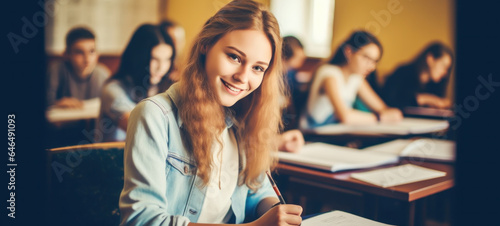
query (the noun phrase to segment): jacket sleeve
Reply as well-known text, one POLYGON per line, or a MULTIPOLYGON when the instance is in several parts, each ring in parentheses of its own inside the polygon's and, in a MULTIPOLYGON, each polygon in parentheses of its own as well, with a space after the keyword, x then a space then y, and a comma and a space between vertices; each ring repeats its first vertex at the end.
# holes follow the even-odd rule
POLYGON ((257 213, 257 207, 260 202, 264 199, 269 197, 273 197, 277 198, 277 196, 272 187, 269 181, 265 175, 264 173, 262 176, 264 179, 262 185, 256 192, 251 192, 253 191, 249 189, 246 201, 245 212, 245 221, 252 221, 257 219, 258 218, 257 213))
POLYGON ((166 195, 167 182, 166 179, 166 160, 168 153, 167 141, 168 137, 167 130, 168 122, 167 117, 158 106, 148 100, 140 102, 133 110, 129 119, 126 142, 124 153, 124 186, 120 196, 119 205, 121 213, 121 225, 150 225, 187 226, 189 219, 183 216, 174 216, 168 212, 166 207, 168 203, 166 195))

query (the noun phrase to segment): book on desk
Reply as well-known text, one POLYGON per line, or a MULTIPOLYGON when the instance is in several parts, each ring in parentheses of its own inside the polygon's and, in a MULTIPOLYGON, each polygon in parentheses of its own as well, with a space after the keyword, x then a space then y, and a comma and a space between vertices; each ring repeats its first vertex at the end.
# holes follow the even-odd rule
POLYGON ((410 158, 422 160, 445 162, 453 162, 455 158, 455 142, 451 141, 425 138, 419 139, 399 139, 376 145, 362 149, 357 149, 318 142, 306 144, 298 153, 279 152, 278 155, 280 162, 289 163, 334 172, 346 170, 368 168, 389 164, 396 163, 402 158, 410 158))
POLYGON ((355 125, 335 124, 323 126, 312 129, 305 130, 304 132, 325 135, 352 134, 382 134, 401 135, 420 134, 436 132, 444 130, 449 127, 449 122, 446 120, 429 119, 415 118, 405 117, 402 121, 395 123, 380 123, 372 125, 355 125))

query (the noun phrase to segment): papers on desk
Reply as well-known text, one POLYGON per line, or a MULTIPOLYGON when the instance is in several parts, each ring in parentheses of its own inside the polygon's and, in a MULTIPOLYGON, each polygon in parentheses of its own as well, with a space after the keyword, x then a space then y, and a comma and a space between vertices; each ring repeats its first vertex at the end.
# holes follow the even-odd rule
POLYGON ((356 169, 373 167, 398 162, 399 157, 396 155, 386 153, 361 151, 357 149, 322 143, 317 143, 305 144, 304 147, 297 153, 278 152, 280 162, 285 162, 329 171, 334 172, 344 170, 356 169))
POLYGON ((456 146, 454 141, 444 140, 426 138, 414 139, 416 140, 408 139, 398 139, 377 145, 372 146, 362 149, 365 152, 370 152, 385 153, 395 155, 402 157, 415 159, 422 160, 427 160, 443 162, 451 162, 455 161, 456 151, 456 146))
POLYGON ((319 134, 328 135, 343 134, 347 133, 364 134, 391 134, 398 135, 419 134, 435 132, 443 130, 448 128, 449 124, 447 120, 424 119, 416 118, 404 118, 401 122, 395 123, 380 123, 373 125, 352 125, 338 124, 328 125, 316 128, 310 131, 319 134))
POLYGON ((344 226, 357 226, 361 225, 366 226, 390 226, 390 225, 378 222, 342 211, 337 210, 335 211, 328 212, 317 216, 309 218, 303 221, 301 225, 304 226, 329 226, 333 225, 344 226))
POLYGON ((382 169, 378 169, 366 172, 358 173, 352 173, 350 177, 372 184, 383 187, 388 187, 400 185, 414 182, 436 178, 445 176, 446 172, 430 169, 418 166, 411 164, 406 164, 404 165, 396 166, 382 169))
POLYGON ((50 107, 46 113, 47 120, 52 123, 57 122, 88 119, 97 118, 99 114, 101 102, 99 98, 95 98, 83 101, 83 108, 79 109, 62 108, 50 107))

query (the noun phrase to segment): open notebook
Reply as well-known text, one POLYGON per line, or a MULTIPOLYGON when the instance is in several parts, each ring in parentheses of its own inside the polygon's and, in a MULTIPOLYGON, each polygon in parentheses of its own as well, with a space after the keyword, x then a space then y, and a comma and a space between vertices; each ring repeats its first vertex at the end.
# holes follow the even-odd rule
POLYGON ((378 222, 365 218, 345 212, 337 210, 325 213, 307 219, 302 222, 301 226, 330 226, 334 225, 339 226, 360 226, 358 225, 367 226, 389 226, 391 225, 378 222))
POLYGON ((83 106, 81 109, 65 108, 50 107, 46 113, 47 120, 50 122, 56 122, 76 120, 90 119, 98 117, 100 108, 101 102, 99 98, 92 98, 94 99, 84 100, 83 102, 83 106))
POLYGON ((425 138, 419 139, 398 139, 384 143, 372 146, 363 149, 362 148, 363 152, 373 153, 385 153, 393 155, 397 155, 404 158, 410 158, 420 160, 429 160, 443 162, 452 162, 455 160, 456 152, 456 146, 454 141, 425 138))
POLYGON ((317 134, 328 135, 332 135, 349 133, 360 134, 391 134, 398 135, 419 134, 430 133, 444 130, 448 128, 449 124, 447 120, 424 119, 418 118, 408 118, 408 117, 397 123, 380 123, 373 125, 355 125, 335 124, 323 126, 311 130, 309 131, 317 134))
POLYGON ((398 162, 399 156, 393 154, 380 152, 365 152, 357 149, 317 142, 304 145, 304 147, 297 153, 278 152, 280 162, 290 163, 324 170, 333 172, 345 170, 374 167, 376 166, 398 162))
POLYGON ((402 158, 412 158, 418 160, 429 160, 443 162, 452 162, 455 158, 455 142, 451 141, 426 138, 413 140, 405 139, 399 139, 376 145, 362 149, 356 149, 318 142, 306 144, 298 153, 278 152, 279 161, 333 172, 355 169, 369 168, 387 164, 396 163, 402 158))

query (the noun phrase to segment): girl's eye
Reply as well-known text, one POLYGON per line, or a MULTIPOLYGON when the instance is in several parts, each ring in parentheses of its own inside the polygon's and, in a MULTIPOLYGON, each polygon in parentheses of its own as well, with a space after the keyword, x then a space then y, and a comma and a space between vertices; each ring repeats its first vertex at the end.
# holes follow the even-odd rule
POLYGON ((263 67, 259 66, 254 66, 254 70, 260 72, 264 72, 265 70, 263 67))
POLYGON ((241 61, 239 57, 240 56, 238 56, 235 54, 227 54, 230 59, 238 63, 241 63, 241 61))

